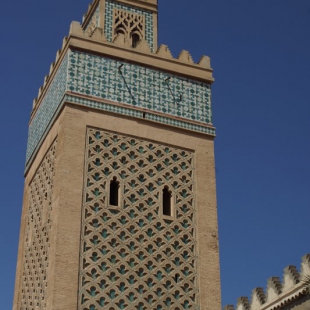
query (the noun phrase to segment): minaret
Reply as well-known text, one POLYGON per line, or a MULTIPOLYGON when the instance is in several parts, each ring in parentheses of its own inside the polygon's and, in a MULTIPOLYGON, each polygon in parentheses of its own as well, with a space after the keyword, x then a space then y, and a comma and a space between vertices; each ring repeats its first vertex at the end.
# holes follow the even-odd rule
POLYGON ((214 143, 215 129, 212 124, 211 97, 212 71, 208 57, 204 56, 196 64, 187 50, 174 59, 166 45, 157 46, 157 0, 93 0, 81 23, 73 22, 60 50, 34 102, 29 125, 24 195, 14 302, 13 310, 103 310, 133 309, 144 310, 185 309, 220 310, 220 290, 217 215, 214 162, 214 143))

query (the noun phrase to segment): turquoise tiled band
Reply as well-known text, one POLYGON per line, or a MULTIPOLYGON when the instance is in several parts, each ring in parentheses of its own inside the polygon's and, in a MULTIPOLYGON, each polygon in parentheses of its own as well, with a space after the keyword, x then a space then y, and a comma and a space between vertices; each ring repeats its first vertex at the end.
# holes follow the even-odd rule
POLYGON ((155 112, 155 114, 146 113, 144 118, 157 122, 177 127, 213 135, 215 134, 215 129, 185 121, 192 120, 211 125, 211 90, 209 84, 169 74, 156 70, 147 68, 133 64, 120 62, 116 60, 76 51, 69 51, 64 58, 45 95, 29 127, 29 133, 26 158, 28 162, 51 123, 61 105, 63 97, 67 90, 77 94, 77 96, 65 97, 65 100, 98 109, 139 118, 143 118, 143 112, 131 108, 136 107, 155 112), (96 98, 127 104, 128 108, 100 102, 96 98), (94 100, 82 99, 78 94, 91 96, 94 100), (169 115, 183 118, 184 121, 169 117, 169 115), (156 112, 162 113, 167 116, 158 116, 156 112))

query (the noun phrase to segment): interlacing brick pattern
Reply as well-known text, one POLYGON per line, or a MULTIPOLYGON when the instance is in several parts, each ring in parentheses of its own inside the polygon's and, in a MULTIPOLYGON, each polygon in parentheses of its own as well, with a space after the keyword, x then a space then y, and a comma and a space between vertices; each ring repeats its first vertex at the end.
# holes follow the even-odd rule
POLYGON ((46 309, 46 291, 48 284, 47 272, 49 265, 50 232, 52 224, 51 218, 54 176, 54 171, 56 156, 56 149, 57 141, 55 141, 47 152, 34 177, 30 184, 30 188, 28 208, 26 218, 25 240, 24 244, 23 267, 22 277, 20 310, 42 310, 46 309))
POLYGON ((177 310, 186 309, 198 309, 197 256, 195 240, 196 226, 194 195, 194 152, 101 130, 89 128, 87 132, 84 199, 82 215, 81 254, 80 263, 79 310, 124 309, 152 310, 171 309, 177 310), (162 215, 162 191, 165 186, 169 187, 174 203, 175 215, 167 218, 162 215), (115 178, 120 184, 120 197, 118 206, 109 206, 109 193, 110 183, 115 178))
POLYGON ((134 13, 123 10, 117 9, 115 8, 113 12, 114 18, 114 22, 113 29, 114 31, 113 36, 113 40, 114 40, 119 32, 123 33, 129 40, 131 38, 130 37, 133 33, 137 33, 139 35, 140 39, 144 39, 145 37, 145 18, 143 15, 139 15, 134 13))
POLYGON ((140 16, 139 18, 143 17, 144 22, 143 37, 148 43, 152 51, 154 51, 154 28, 153 15, 151 11, 141 9, 134 6, 128 5, 123 4, 113 0, 106 0, 105 5, 106 9, 105 10, 105 35, 107 40, 111 42, 114 40, 115 21, 114 19, 115 15, 115 10, 126 12, 128 14, 132 14, 132 16, 140 16))

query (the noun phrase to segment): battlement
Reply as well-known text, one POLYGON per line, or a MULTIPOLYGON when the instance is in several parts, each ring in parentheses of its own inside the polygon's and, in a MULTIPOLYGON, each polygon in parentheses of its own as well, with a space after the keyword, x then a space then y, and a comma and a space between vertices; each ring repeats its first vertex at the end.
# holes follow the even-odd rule
POLYGON ((43 84, 39 89, 38 95, 33 102, 32 118, 40 105, 58 69, 68 50, 83 50, 104 57, 113 55, 114 58, 150 68, 173 75, 173 74, 196 80, 210 84, 214 81, 209 56, 202 56, 199 61, 195 63, 190 53, 185 50, 181 51, 177 58, 173 56, 167 44, 158 46, 157 37, 158 28, 157 21, 157 0, 93 0, 83 18, 83 23, 72 22, 70 27, 69 36, 64 38, 62 48, 56 52, 56 60, 51 64, 49 74, 45 76, 43 84))
POLYGON ((295 266, 290 265, 285 268, 282 280, 282 282, 279 277, 272 277, 268 279, 267 284, 266 293, 263 288, 256 288, 252 291, 252 295, 250 299, 247 297, 239 297, 236 308, 232 305, 228 305, 224 307, 224 310, 268 310, 281 309, 282 307, 287 305, 299 298, 305 295, 306 290, 303 286, 303 278, 310 273, 310 254, 306 254, 302 259, 300 273, 295 266))

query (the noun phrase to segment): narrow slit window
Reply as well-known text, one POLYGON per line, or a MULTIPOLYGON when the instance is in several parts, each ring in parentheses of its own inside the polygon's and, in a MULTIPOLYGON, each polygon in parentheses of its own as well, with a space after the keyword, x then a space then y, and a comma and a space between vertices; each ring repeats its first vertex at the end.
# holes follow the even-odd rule
POLYGON ((180 279, 180 275, 178 274, 176 274, 175 277, 175 282, 178 283, 179 283, 180 279))
POLYGON ((112 206, 119 206, 119 182, 114 178, 110 183, 110 195, 109 204, 112 206))
POLYGON ((133 33, 131 37, 132 37, 132 47, 134 48, 138 47, 137 46, 140 41, 140 37, 137 33, 133 33))
POLYGON ((163 215, 168 216, 172 216, 172 197, 171 193, 168 188, 169 187, 165 187, 163 190, 163 215))

